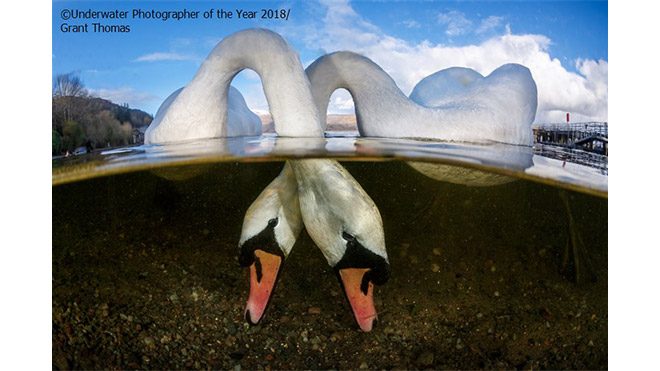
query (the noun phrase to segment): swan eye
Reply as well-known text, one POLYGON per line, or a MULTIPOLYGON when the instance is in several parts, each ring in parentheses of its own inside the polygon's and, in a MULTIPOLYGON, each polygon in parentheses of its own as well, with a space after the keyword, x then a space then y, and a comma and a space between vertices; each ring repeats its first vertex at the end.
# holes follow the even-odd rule
POLYGON ((278 223, 278 218, 273 218, 268 221, 268 226, 273 227, 275 227, 278 223))
POLYGON ((356 242, 356 240, 354 236, 348 233, 344 232, 342 232, 342 238, 343 238, 347 241, 347 245, 350 246, 354 246, 356 242))

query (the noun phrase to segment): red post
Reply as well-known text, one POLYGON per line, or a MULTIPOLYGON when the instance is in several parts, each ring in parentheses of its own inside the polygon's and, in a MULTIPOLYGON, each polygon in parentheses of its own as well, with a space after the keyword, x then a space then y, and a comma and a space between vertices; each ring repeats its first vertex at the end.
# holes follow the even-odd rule
POLYGON ((570 115, 567 111, 566 116, 566 122, 569 123, 570 119, 570 115))

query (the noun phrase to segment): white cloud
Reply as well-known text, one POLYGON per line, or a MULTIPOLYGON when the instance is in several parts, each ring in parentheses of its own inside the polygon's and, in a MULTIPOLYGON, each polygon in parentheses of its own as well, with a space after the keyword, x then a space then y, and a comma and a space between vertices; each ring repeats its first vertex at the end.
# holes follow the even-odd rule
POLYGON ((138 62, 145 62, 168 61, 176 61, 195 60, 199 59, 191 55, 178 53, 174 52, 153 52, 155 53, 146 54, 138 57, 133 61, 138 62))
MULTIPOLYGON (((449 46, 427 42, 413 43, 386 34, 376 26, 368 22, 353 10, 347 2, 328 2, 326 15, 321 23, 278 29, 282 34, 291 39, 298 39, 303 35, 303 40, 309 49, 322 51, 326 53, 341 50, 350 50, 367 56, 389 73, 404 93, 409 94, 418 81, 436 71, 453 66, 460 66, 472 68, 485 75, 505 63, 518 63, 529 67, 537 84, 539 103, 536 122, 562 121, 568 111, 575 119, 590 120, 607 120, 607 61, 579 60, 576 65, 577 73, 569 71, 562 65, 559 59, 550 56, 548 49, 552 42, 547 36, 532 34, 512 34, 509 27, 505 24, 505 33, 487 40, 477 45, 449 46)), ((328 106, 331 113, 345 112, 345 102, 336 100, 328 106)), ((492 19, 487 24, 499 24, 502 20, 492 19)))
POLYGON ((417 29, 421 27, 421 24, 415 20, 409 19, 401 22, 406 28, 417 29))
POLYGON ((445 33, 449 36, 458 36, 467 33, 471 29, 472 25, 472 21, 466 18, 464 14, 458 11, 452 10, 446 13, 442 13, 438 14, 437 19, 438 23, 447 26, 445 33))
POLYGON ((503 17, 495 16, 490 16, 482 20, 479 26, 476 30, 475 32, 478 34, 487 33, 485 32, 491 31, 495 29, 500 26, 504 18, 503 17))
POLYGON ((131 87, 121 87, 110 89, 106 88, 92 89, 88 89, 91 95, 106 99, 117 104, 127 104, 131 107, 138 108, 144 106, 145 104, 160 100, 160 98, 150 93, 138 91, 131 87))

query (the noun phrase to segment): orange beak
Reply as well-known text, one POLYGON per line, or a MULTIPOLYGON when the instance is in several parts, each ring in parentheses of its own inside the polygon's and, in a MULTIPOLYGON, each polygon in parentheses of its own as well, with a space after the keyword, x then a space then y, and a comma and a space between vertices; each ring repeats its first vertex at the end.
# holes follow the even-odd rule
POLYGON ((245 312, 245 318, 251 325, 256 325, 261 319, 269 302, 277 280, 282 262, 282 257, 260 250, 254 250, 255 260, 250 267, 250 290, 245 312))
POLYGON ((374 322, 377 318, 377 314, 373 300, 373 294, 374 284, 369 280, 366 293, 361 288, 364 275, 370 269, 366 268, 348 268, 338 270, 347 297, 349 301, 355 318, 362 331, 367 332, 372 330, 374 322))

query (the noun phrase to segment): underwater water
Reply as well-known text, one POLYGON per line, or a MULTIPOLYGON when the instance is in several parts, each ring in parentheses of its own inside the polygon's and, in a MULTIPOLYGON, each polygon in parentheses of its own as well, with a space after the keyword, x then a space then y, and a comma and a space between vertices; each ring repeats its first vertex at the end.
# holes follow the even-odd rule
POLYGON ((607 165, 588 166, 545 155, 537 149, 495 145, 483 146, 447 143, 355 138, 302 139, 261 137, 211 140, 177 145, 133 147, 53 161, 53 368, 100 368, 347 369, 508 368, 607 369, 607 165), (238 241, 245 211, 280 171, 284 160, 310 157, 338 159, 367 192, 381 211, 392 278, 374 291, 379 323, 369 334, 359 331, 335 274, 304 230, 286 263, 268 310, 258 326, 249 326, 243 317, 249 286, 247 269, 238 265, 238 241), (418 171, 465 179, 464 169, 486 171, 493 186, 467 186, 434 179, 418 171))

